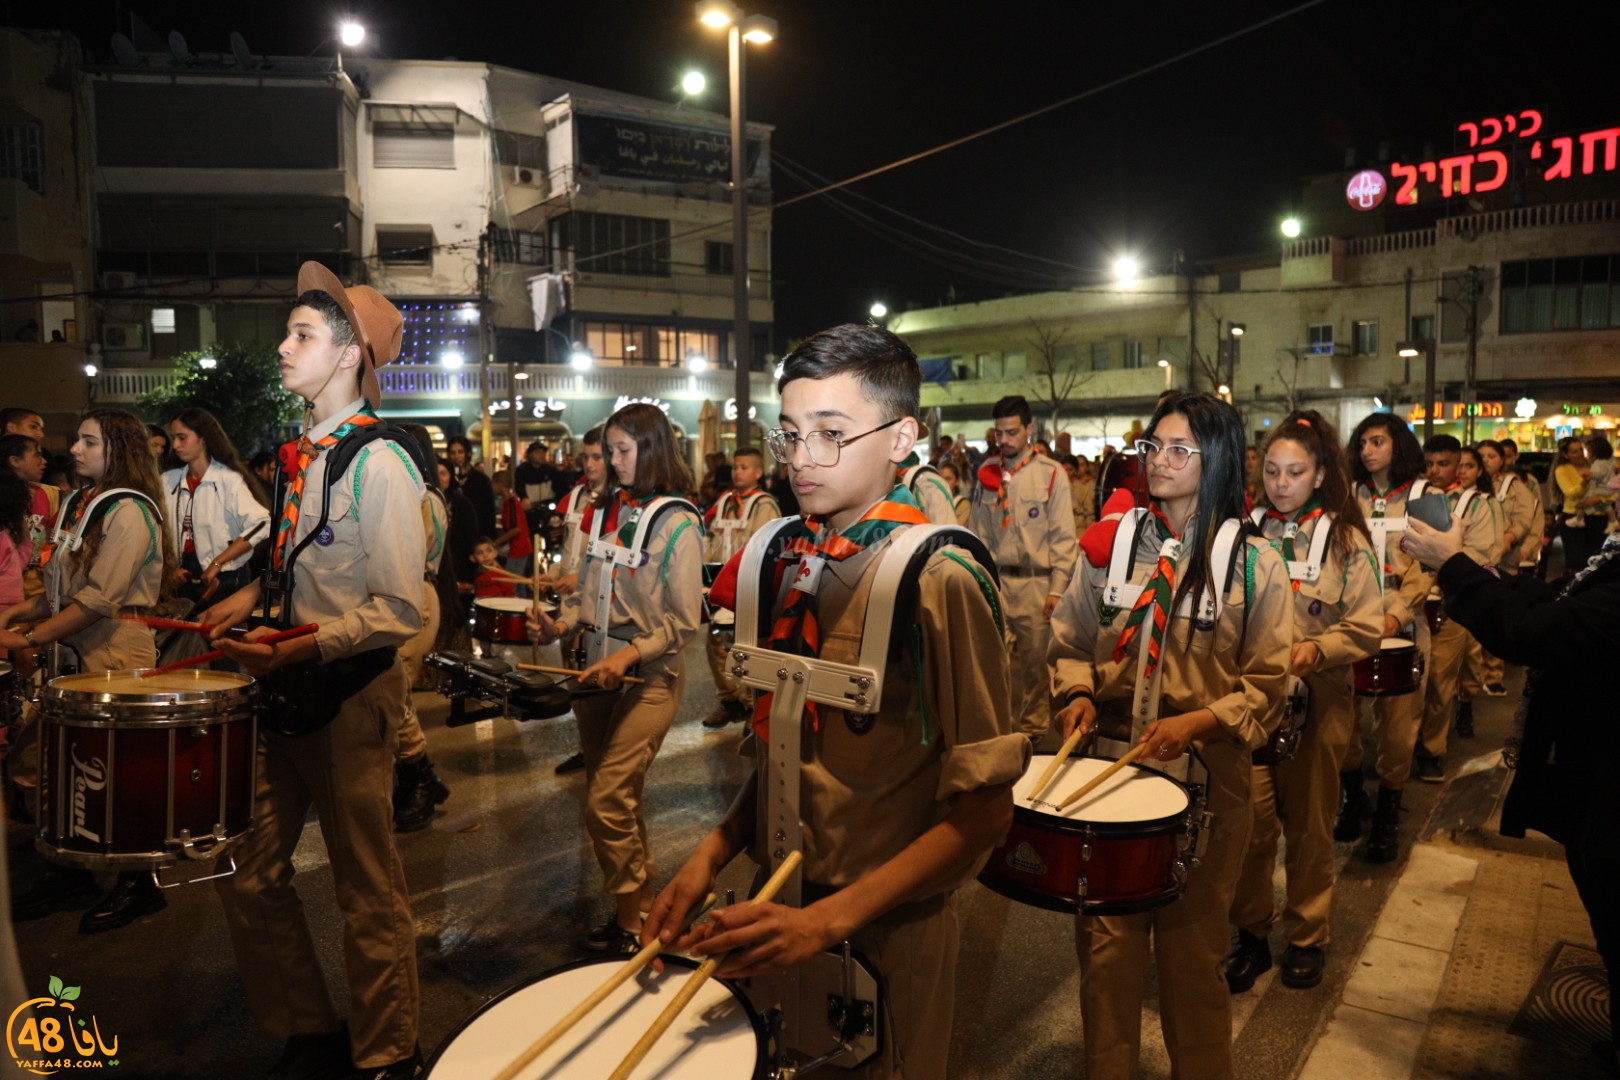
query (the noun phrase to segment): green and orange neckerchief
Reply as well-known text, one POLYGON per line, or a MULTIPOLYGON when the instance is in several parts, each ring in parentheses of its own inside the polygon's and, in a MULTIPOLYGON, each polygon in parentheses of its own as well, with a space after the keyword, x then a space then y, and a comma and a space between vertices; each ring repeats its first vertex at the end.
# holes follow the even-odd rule
MULTIPOLYGON (((879 542, 904 525, 929 525, 928 519, 911 493, 901 484, 865 512, 858 520, 842 530, 832 530, 820 516, 807 517, 789 538, 782 556, 798 555, 799 577, 814 576, 815 559, 824 562, 842 562, 879 542)), ((784 609, 775 622, 767 645, 771 650, 809 657, 819 656, 820 636, 812 588, 790 588, 784 609)), ((772 694, 763 694, 756 700, 752 724, 755 733, 767 739, 772 694)), ((815 703, 806 703, 813 730, 820 730, 815 703)))
MULTIPOLYGON (((1283 535, 1280 544, 1280 550, 1285 563, 1293 563, 1297 561, 1295 541, 1302 527, 1307 523, 1323 516, 1325 510, 1319 493, 1314 493, 1293 517, 1270 507, 1265 512, 1265 519, 1270 520, 1280 520, 1285 522, 1283 535)), ((1293 590, 1297 592, 1300 587, 1300 581, 1294 578, 1290 583, 1293 590)))
POLYGON ((1162 658, 1163 645, 1174 599, 1176 563, 1181 555, 1182 543, 1156 505, 1149 509, 1160 549, 1153 574, 1145 584, 1134 605, 1112 653, 1114 662, 1123 662, 1128 654, 1128 649, 1145 622, 1149 626, 1148 655, 1141 677, 1146 680, 1151 678, 1162 658))
POLYGON ((291 538, 300 516, 300 506, 308 468, 319 454, 335 445, 356 429, 381 423, 380 419, 368 402, 359 412, 347 418, 329 434, 313 442, 306 436, 299 437, 297 448, 296 471, 289 480, 284 506, 278 526, 273 548, 272 567, 282 569, 286 543, 291 538))

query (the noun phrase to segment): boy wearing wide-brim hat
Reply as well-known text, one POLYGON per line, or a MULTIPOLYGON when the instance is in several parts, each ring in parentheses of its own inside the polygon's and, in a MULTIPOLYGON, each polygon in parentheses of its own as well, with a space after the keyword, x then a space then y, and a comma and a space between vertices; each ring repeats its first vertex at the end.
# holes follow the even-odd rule
MULTIPOLYGON (((346 288, 325 266, 307 261, 298 274, 299 295, 280 349, 283 387, 305 399, 309 411, 272 542, 272 568, 277 571, 320 522, 326 497, 326 523, 298 555, 282 620, 288 624, 319 623, 316 634, 273 644, 258 641, 270 632, 258 629, 239 642, 216 633, 215 644, 257 678, 298 663, 298 678, 323 679, 338 671, 376 672, 346 679, 333 697, 342 702, 332 720, 303 734, 285 734, 273 721, 261 728, 253 827, 235 851, 237 871, 217 885, 250 1005, 265 1033, 287 1040, 273 1076, 362 1076, 379 1080, 413 1076, 420 1065, 415 937, 401 860, 393 844, 391 799, 398 723, 408 691, 397 651, 422 626, 424 542, 418 519, 425 486, 408 456, 383 440, 367 445, 327 484, 326 464, 343 438, 375 424, 381 395, 375 369, 399 355, 402 317, 394 306, 369 286, 346 288), (295 886, 292 856, 311 804, 318 813, 344 921, 344 955, 350 997, 346 1029, 331 1001, 295 886)), ((206 612, 204 619, 224 629, 245 620, 261 597, 258 580, 206 612)))

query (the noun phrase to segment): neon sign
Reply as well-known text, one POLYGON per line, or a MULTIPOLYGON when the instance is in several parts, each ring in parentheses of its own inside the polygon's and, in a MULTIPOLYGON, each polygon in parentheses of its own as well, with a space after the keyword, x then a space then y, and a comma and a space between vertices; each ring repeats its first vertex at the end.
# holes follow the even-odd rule
MULTIPOLYGON (((567 402, 548 397, 544 399, 534 401, 530 413, 535 420, 557 419, 567 407, 567 402)), ((514 402, 504 399, 492 401, 488 408, 489 415, 493 416, 514 408, 521 414, 526 408, 524 398, 519 394, 514 402)))
POLYGON ((1594 130, 1574 136, 1561 136, 1549 139, 1535 138, 1545 125, 1542 114, 1534 109, 1457 124, 1457 131, 1466 136, 1470 152, 1414 164, 1390 163, 1391 179, 1400 183, 1394 198, 1399 206, 1418 203, 1420 185, 1438 185, 1441 198, 1493 191, 1505 186, 1511 172, 1510 153, 1517 158, 1523 140, 1530 140, 1525 156, 1531 161, 1551 162, 1541 169, 1541 179, 1547 182, 1574 177, 1576 166, 1576 144, 1580 143, 1580 175, 1616 171, 1620 156, 1620 126, 1594 130))
POLYGON ((631 404, 642 403, 653 405, 658 408, 666 414, 670 411, 670 403, 656 397, 635 397, 627 395, 621 395, 615 400, 614 412, 631 404))
MULTIPOLYGON (((1433 405, 1435 419, 1441 421, 1462 419, 1468 416, 1488 418, 1505 418, 1506 412, 1503 402, 1478 402, 1471 404, 1457 402, 1451 403, 1449 411, 1444 402, 1436 401, 1433 405)), ((1408 414, 1408 421, 1415 423, 1424 420, 1428 415, 1422 404, 1415 404, 1408 414)))
POLYGON ((1374 209, 1383 202, 1389 186, 1383 175, 1376 170, 1363 170, 1352 177, 1346 188, 1346 198, 1353 209, 1365 211, 1374 209))

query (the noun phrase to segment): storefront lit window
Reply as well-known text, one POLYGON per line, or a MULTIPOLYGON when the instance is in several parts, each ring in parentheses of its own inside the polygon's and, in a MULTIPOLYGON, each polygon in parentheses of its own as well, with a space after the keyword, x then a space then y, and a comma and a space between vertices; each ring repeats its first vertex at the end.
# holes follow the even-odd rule
POLYGON ((668 367, 689 366, 697 358, 702 358, 705 367, 717 367, 721 361, 720 333, 667 326, 625 323, 582 322, 583 340, 598 363, 612 365, 634 365, 668 367))

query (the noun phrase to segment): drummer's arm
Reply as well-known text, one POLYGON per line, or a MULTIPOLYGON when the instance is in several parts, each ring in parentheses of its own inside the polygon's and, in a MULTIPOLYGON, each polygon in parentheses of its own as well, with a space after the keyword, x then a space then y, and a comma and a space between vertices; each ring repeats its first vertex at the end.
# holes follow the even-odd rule
MULTIPOLYGON (((60 611, 34 626, 29 636, 33 645, 40 646, 56 642, 80 632, 104 617, 76 602, 71 602, 60 611)), ((22 648, 28 645, 29 639, 8 631, 8 636, 18 638, 14 642, 0 637, 0 647, 11 648, 22 648)), ((25 621, 14 615, 12 621, 25 621)))
MULTIPOLYGON (((1369 542, 1357 533, 1347 562, 1342 564, 1344 578, 1340 604, 1342 611, 1338 621, 1321 634, 1309 639, 1318 649, 1313 670, 1323 671, 1341 667, 1377 653, 1380 645, 1383 630, 1383 605, 1379 594, 1375 559, 1369 542)), ((1335 558, 1323 567, 1323 574, 1340 569, 1336 551, 1335 558)))
POLYGON ((690 912, 696 908, 713 888, 720 872, 752 843, 756 818, 757 772, 750 774, 721 822, 701 840, 679 872, 657 897, 647 917, 640 939, 644 945, 658 939, 679 952, 710 931, 707 925, 676 939, 690 912))
POLYGON ((1432 576, 1417 561, 1398 547, 1402 533, 1393 533, 1388 536, 1386 555, 1399 578, 1399 586, 1385 593, 1385 613, 1394 617, 1401 628, 1414 624, 1424 605, 1433 584, 1432 576))
POLYGON ((1255 749, 1265 742, 1281 719, 1281 703, 1286 692, 1292 645, 1294 598, 1281 556, 1267 541, 1251 539, 1251 551, 1240 551, 1239 558, 1253 558, 1253 590, 1245 589, 1248 606, 1243 634, 1237 686, 1229 693, 1207 704, 1223 734, 1255 749))
POLYGON ((35 621, 49 614, 49 605, 47 596, 42 593, 11 606, 0 612, 0 630, 4 630, 17 623, 26 623, 35 621))

